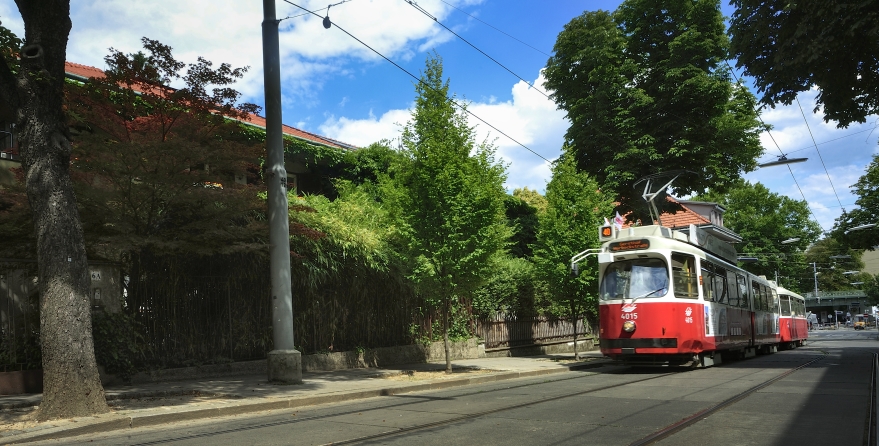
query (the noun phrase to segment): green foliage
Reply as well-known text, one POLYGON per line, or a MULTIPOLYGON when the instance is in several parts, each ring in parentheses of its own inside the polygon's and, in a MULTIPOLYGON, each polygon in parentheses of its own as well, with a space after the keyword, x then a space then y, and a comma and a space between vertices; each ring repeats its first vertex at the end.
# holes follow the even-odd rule
POLYGON ((10 69, 14 74, 18 69, 18 56, 24 41, 7 28, 1 25, 0 26, 0 58, 6 61, 10 69))
POLYGON ((757 275, 764 275, 772 280, 778 273, 780 284, 796 292, 804 293, 812 289, 812 282, 809 278, 808 268, 803 259, 803 252, 806 247, 817 241, 821 234, 821 228, 811 217, 807 202, 795 200, 772 192, 760 183, 752 184, 740 179, 725 193, 710 192, 694 198, 695 200, 715 202, 727 209, 724 215, 724 226, 742 236, 743 241, 736 248, 740 256, 756 257, 759 261, 740 265, 745 269, 757 275), (797 242, 782 244, 781 241, 799 238, 797 242))
POLYGON ((442 79, 442 62, 438 56, 430 56, 416 90, 415 111, 403 131, 402 142, 405 159, 395 168, 393 181, 399 192, 395 195, 411 253, 410 257, 417 260, 414 278, 422 295, 443 311, 444 333, 448 334, 453 301, 466 296, 482 283, 488 260, 505 247, 510 233, 503 213, 505 168, 495 162, 493 147, 487 142, 476 144, 474 130, 468 126, 465 113, 456 110, 448 96, 448 82, 442 79))
POLYGON ((565 110, 571 123, 566 135, 566 142, 579 168, 591 174, 603 189, 616 195, 622 213, 640 208, 641 199, 635 195, 632 186, 635 181, 650 174, 685 168, 697 174, 680 177, 672 187, 672 194, 683 196, 702 192, 711 187, 721 190, 746 171, 754 170, 756 157, 763 152, 758 136, 762 129, 755 110, 756 100, 744 85, 732 83, 724 63, 727 56, 728 41, 724 31, 723 18, 716 0, 676 0, 660 2, 649 0, 626 0, 613 14, 605 11, 586 12, 568 23, 558 37, 545 71, 546 83, 560 109, 565 110))
POLYGON ((834 237, 851 247, 861 249, 871 249, 879 244, 879 227, 873 227, 868 229, 853 231, 846 235, 845 230, 861 225, 879 223, 879 155, 874 155, 872 162, 867 166, 866 171, 852 187, 854 193, 857 197, 855 202, 857 208, 840 216, 837 220, 833 231, 834 237))
POLYGON ((864 284, 862 288, 866 295, 869 305, 879 305, 879 275, 873 275, 865 274, 869 277, 863 277, 864 284))
POLYGON ((131 377, 139 371, 139 367, 143 365, 142 337, 141 332, 143 328, 134 317, 123 311, 118 313, 111 313, 103 312, 93 313, 92 326, 96 362, 103 367, 107 373, 114 375, 126 382, 130 382, 131 377))
MULTIPOLYGON (((817 286, 819 291, 838 291, 859 289, 860 286, 850 285, 854 280, 843 272, 850 271, 860 271, 865 267, 861 260, 862 252, 846 248, 838 239, 827 237, 816 242, 805 252, 805 259, 808 265, 809 272, 808 276, 812 281, 814 287, 813 262, 817 270, 817 286)), ((811 289, 805 286, 806 291, 811 289)))
POLYGON ((252 248, 251 243, 259 243, 264 225, 260 217, 262 206, 254 186, 238 184, 234 177, 247 177, 251 184, 259 179, 257 161, 263 150, 253 133, 234 118, 244 119, 255 106, 236 103, 239 93, 228 87, 245 72, 222 64, 215 69, 204 58, 187 66, 172 57, 170 48, 152 40, 142 39, 149 56, 141 54, 125 55, 113 49, 106 59, 109 66, 105 78, 94 78, 83 84, 67 83, 66 98, 69 120, 74 134, 72 174, 91 256, 119 259, 125 251, 149 244, 165 250, 213 252, 252 248), (181 80, 184 88, 171 89, 169 83, 181 80))
POLYGON ((846 0, 842 1, 732 0, 731 4, 737 7, 731 18, 730 28, 732 56, 748 75, 753 77, 757 89, 764 94, 760 102, 771 107, 778 103, 791 104, 796 98, 797 93, 807 91, 816 85, 819 91, 815 112, 822 109, 826 121, 835 120, 841 128, 855 122, 864 123, 868 116, 879 112, 879 6, 875 1, 846 0))
POLYGON ((513 231, 510 243, 509 251, 512 256, 520 258, 530 258, 532 254, 531 245, 535 242, 538 223, 538 210, 534 207, 524 200, 514 195, 508 195, 505 199, 505 212, 509 225, 513 231))
POLYGON ((553 176, 547 187, 546 197, 548 205, 547 210, 541 217, 534 253, 535 275, 542 284, 548 310, 565 308, 568 317, 586 315, 596 321, 598 315, 597 300, 598 279, 597 274, 597 263, 594 259, 588 258, 580 262, 580 274, 576 277, 571 274, 570 259, 581 251, 599 247, 598 228, 603 222, 604 217, 610 215, 614 205, 611 197, 599 190, 597 183, 590 175, 577 169, 572 158, 566 153, 553 165, 553 176))
POLYGON ((314 232, 302 231, 292 236, 291 244, 301 261, 311 264, 310 270, 314 272, 322 271, 322 275, 347 274, 343 266, 352 263, 369 270, 384 271, 399 267, 402 258, 397 243, 399 229, 382 204, 375 201, 369 188, 340 180, 336 182, 340 192, 339 198, 332 200, 320 195, 298 197, 288 196, 291 225, 307 228, 314 232))
POLYGON ((501 256, 492 262, 493 266, 486 276, 485 283, 474 291, 472 295, 472 305, 474 316, 481 317, 489 317, 498 312, 520 316, 529 316, 535 314, 535 275, 533 263, 525 259, 505 256, 501 256))

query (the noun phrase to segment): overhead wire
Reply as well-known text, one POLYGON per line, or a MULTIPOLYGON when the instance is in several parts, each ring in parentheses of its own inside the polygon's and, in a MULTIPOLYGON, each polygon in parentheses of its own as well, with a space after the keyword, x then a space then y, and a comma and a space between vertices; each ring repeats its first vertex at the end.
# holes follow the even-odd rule
MULTIPOLYGON (((794 182, 805 202, 810 213, 823 232, 826 232, 808 202, 802 189, 798 183, 791 167, 788 164, 787 167, 794 182)), ((765 131, 775 145, 778 151, 785 157, 786 155, 781 149, 778 143, 772 135, 759 113, 757 117, 767 130, 765 131)), ((729 69, 731 74, 738 84, 740 80, 733 69, 728 60, 724 61, 729 69)))
POLYGON ((506 66, 489 55, 466 39, 455 32, 436 18, 422 7, 412 0, 402 0, 404 1, 423 14, 430 18, 436 23, 448 31, 492 61, 525 83, 531 88, 538 92, 548 99, 551 97, 533 85, 533 83, 526 80, 514 72, 506 66))
POLYGON ((816 142, 798 97, 796 97, 797 103, 802 115, 808 131, 820 160, 824 169, 833 192, 836 197, 838 202, 843 210, 843 213, 845 213, 845 209, 844 209, 831 179, 830 175, 816 142))
MULTIPOLYGON (((867 132, 871 132, 876 129, 879 128, 879 124, 872 127, 854 132, 841 136, 834 138, 822 141, 821 143, 817 143, 817 145, 822 145, 831 142, 846 138, 862 133, 867 132)), ((788 155, 794 153, 806 150, 811 150, 814 146, 809 146, 794 150, 792 150, 787 152, 788 155)))
MULTIPOLYGON (((436 92, 437 90, 389 58, 361 40, 334 22, 335 27, 402 71, 414 79, 420 84, 436 92)), ((551 164, 551 161, 504 132, 467 109, 467 107, 460 104, 452 98, 447 99, 458 108, 486 125, 520 146, 547 162, 551 164)), ((301 9, 320 18, 321 16, 316 13, 288 0, 283 0, 284 2, 301 9)))
POLYGON ((552 57, 551 55, 544 52, 537 48, 499 29, 492 25, 476 17, 449 3, 444 0, 439 0, 447 5, 472 18, 499 32, 524 45, 548 57, 552 57))

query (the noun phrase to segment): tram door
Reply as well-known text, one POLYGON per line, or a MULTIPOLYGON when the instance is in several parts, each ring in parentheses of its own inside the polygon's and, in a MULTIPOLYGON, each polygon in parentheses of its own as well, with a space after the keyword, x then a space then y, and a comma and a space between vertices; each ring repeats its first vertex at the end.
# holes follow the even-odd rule
POLYGON ((791 339, 799 339, 800 335, 798 332, 799 328, 797 323, 796 316, 803 316, 798 314, 797 301, 786 295, 784 296, 780 296, 782 308, 780 313, 783 315, 787 314, 791 316, 788 320, 791 339))

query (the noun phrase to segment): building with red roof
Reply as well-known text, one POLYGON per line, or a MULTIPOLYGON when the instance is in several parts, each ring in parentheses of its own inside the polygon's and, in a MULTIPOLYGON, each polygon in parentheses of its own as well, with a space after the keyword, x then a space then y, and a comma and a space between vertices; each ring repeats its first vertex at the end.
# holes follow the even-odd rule
MULTIPOLYGON (((9 184, 15 180, 10 169, 19 167, 21 162, 14 130, 12 111, 0 109, 0 185, 9 184)), ((297 192, 304 190, 308 192, 319 192, 323 179, 318 177, 310 171, 302 160, 295 160, 287 159, 285 165, 289 175, 288 184, 291 190, 296 188, 297 192)), ((356 150, 358 147, 334 139, 309 132, 287 125, 283 125, 282 131, 285 136, 304 141, 308 144, 341 150, 356 150)), ((105 76, 103 70, 89 66, 66 61, 65 68, 66 76, 70 79, 86 83, 90 78, 101 78, 105 76)), ((266 118, 255 114, 248 114, 247 118, 240 121, 247 125, 262 129, 266 129, 266 118)))

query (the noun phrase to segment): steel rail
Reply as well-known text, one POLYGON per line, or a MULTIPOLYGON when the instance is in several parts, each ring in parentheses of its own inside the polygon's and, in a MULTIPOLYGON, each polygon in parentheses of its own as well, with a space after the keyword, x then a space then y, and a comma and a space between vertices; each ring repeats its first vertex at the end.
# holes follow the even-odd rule
POLYGON ((700 421, 710 415, 721 410, 782 379, 799 370, 826 358, 826 352, 821 356, 788 371, 765 382, 755 386, 714 406, 696 413, 673 424, 668 426, 657 432, 634 442, 629 446, 644 446, 666 438, 700 421))

